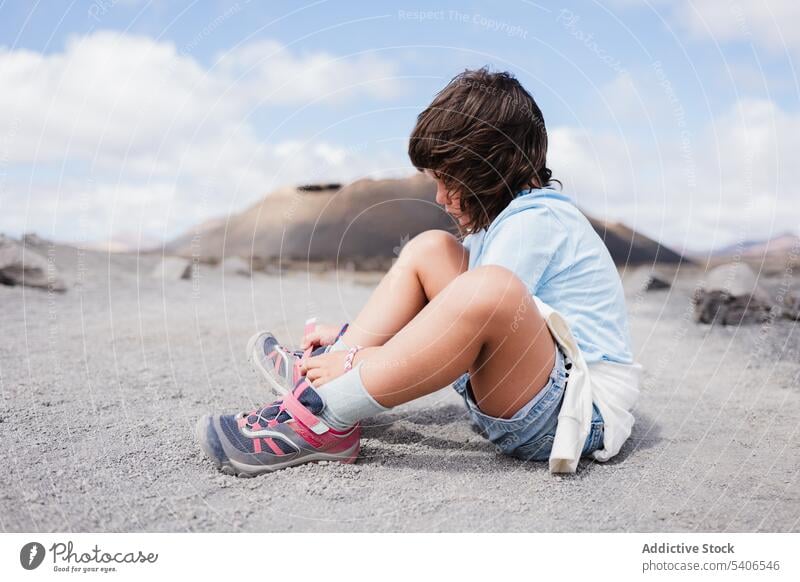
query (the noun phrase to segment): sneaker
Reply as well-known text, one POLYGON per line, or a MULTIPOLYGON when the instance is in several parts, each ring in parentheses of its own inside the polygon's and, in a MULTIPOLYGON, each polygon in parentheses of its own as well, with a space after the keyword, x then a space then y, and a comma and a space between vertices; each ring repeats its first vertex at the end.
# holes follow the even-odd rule
POLYGON ((274 335, 266 330, 255 334, 247 342, 247 357, 254 369, 260 373, 267 381, 270 386, 277 395, 283 395, 292 390, 300 378, 300 365, 304 359, 312 355, 311 350, 301 351, 293 350, 283 347, 274 335))
POLYGON ((346 431, 338 431, 331 428, 318 416, 324 406, 322 398, 303 377, 294 389, 282 398, 258 410, 231 415, 206 415, 198 420, 195 431, 197 439, 203 451, 223 473, 244 477, 248 477, 306 463, 325 460, 352 463, 356 461, 360 450, 361 426, 357 424, 346 431))
MULTIPOLYGON (((327 352, 327 346, 322 346, 313 350, 309 348, 305 350, 291 350, 283 346, 271 332, 261 331, 252 336, 248 341, 246 350, 248 359, 252 365, 267 381, 275 393, 280 396, 292 391, 297 384, 301 377, 300 367, 303 360, 309 357, 327 352)), ((315 324, 313 320, 309 320, 306 324, 306 333, 310 332, 315 324)), ((337 336, 336 340, 343 335, 349 325, 345 324, 337 336)))

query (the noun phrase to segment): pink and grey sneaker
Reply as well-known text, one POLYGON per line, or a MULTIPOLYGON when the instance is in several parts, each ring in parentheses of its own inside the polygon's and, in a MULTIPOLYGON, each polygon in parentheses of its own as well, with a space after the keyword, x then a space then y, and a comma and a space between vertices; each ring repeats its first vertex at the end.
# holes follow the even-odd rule
POLYGON ((300 379, 300 365, 303 360, 313 354, 311 350, 300 351, 296 350, 291 350, 283 346, 271 332, 263 331, 257 333, 250 338, 247 345, 247 357, 253 366, 267 381, 275 394, 282 395, 290 391, 300 379))
POLYGON ((357 424, 346 431, 338 431, 331 428, 318 416, 324 407, 323 399, 303 377, 292 392, 287 392, 283 398, 257 410, 231 415, 207 415, 199 419, 196 426, 196 437, 203 451, 223 473, 244 477, 248 477, 306 463, 325 460, 352 463, 357 459, 360 449, 361 426, 357 424))
MULTIPOLYGON (((324 353, 328 347, 320 347, 316 349, 292 350, 283 346, 271 332, 263 331, 257 333, 250 338, 247 344, 247 357, 257 371, 266 379, 270 386, 277 395, 282 395, 293 390, 301 378, 300 365, 306 358, 324 353)), ((313 331, 315 320, 308 320, 306 324, 306 333, 313 331)), ((337 336, 336 340, 343 335, 349 325, 345 324, 337 336)))

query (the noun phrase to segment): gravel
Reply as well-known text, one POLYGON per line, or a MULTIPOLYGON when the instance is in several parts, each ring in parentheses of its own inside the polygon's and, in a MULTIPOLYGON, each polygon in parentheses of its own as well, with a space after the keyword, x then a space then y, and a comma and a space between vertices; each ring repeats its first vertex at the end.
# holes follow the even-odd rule
POLYGON ((545 463, 527 463, 498 455, 471 427, 460 399, 450 387, 368 421, 360 461, 354 465, 324 463, 302 466, 253 479, 230 478, 214 470, 192 438, 196 417, 209 410, 234 412, 269 401, 268 391, 246 362, 243 346, 253 331, 268 327, 281 337, 297 339, 308 314, 333 322, 351 320, 368 296, 375 277, 342 274, 236 277, 203 266, 196 280, 161 281, 148 276, 159 257, 76 253, 59 247, 56 260, 71 289, 65 294, 0 285, 3 331, 0 344, 0 459, 6 468, 0 475, 0 528, 5 531, 459 531, 798 531, 800 527, 799 433, 800 389, 800 346, 797 322, 780 320, 746 328, 707 327, 693 323, 689 298, 698 274, 686 269, 671 290, 647 293, 628 290, 636 355, 646 371, 634 432, 616 459, 604 464, 583 460, 576 475, 550 476, 545 463))

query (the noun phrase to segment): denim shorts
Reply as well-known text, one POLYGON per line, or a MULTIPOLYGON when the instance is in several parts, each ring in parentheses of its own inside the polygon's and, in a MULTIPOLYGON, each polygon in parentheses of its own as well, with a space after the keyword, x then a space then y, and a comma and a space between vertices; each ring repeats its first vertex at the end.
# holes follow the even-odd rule
MULTIPOLYGON (((557 344, 555 363, 546 385, 524 406, 509 419, 496 418, 482 413, 475 402, 468 374, 462 375, 453 385, 456 391, 463 397, 472 419, 480 432, 495 445, 499 452, 525 460, 548 461, 555 435, 558 417, 572 364, 557 344)), ((591 429, 584 444, 581 456, 586 456, 603 447, 604 422, 597 405, 593 404, 591 429)))

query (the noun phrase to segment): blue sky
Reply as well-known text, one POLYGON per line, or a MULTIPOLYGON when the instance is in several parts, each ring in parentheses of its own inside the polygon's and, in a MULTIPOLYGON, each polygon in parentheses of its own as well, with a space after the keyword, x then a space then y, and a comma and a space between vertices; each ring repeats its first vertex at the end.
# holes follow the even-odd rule
POLYGON ((800 143, 799 87, 793 61, 800 50, 799 7, 789 0, 712 0, 577 2, 315 2, 197 2, 179 6, 161 1, 100 0, 65 4, 3 2, 0 7, 0 231, 17 235, 30 230, 58 240, 85 241, 140 238, 149 241, 173 237, 198 221, 242 209, 276 187, 303 182, 408 175, 413 172, 404 151, 415 116, 450 78, 464 69, 483 66, 512 71, 533 94, 544 113, 550 134, 549 164, 581 207, 598 217, 622 221, 678 249, 703 249, 800 229, 795 154, 800 143))

